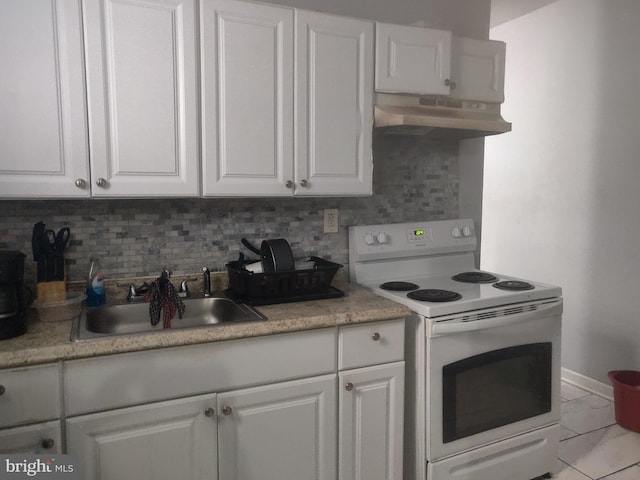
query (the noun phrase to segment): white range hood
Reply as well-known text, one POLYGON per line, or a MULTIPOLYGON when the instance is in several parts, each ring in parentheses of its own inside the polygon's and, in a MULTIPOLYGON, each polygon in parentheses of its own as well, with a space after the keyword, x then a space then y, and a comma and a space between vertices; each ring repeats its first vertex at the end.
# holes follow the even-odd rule
POLYGON ((511 131, 511 123, 505 121, 500 114, 500 104, 460 100, 447 97, 377 93, 374 112, 374 128, 386 134, 424 135, 436 138, 453 139, 463 139, 481 137, 503 133, 511 131))

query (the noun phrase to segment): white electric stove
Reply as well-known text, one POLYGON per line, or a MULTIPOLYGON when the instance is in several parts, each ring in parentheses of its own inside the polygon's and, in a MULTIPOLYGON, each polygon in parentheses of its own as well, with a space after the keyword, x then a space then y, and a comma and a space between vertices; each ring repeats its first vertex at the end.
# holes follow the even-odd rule
POLYGON ((407 320, 407 374, 405 442, 405 480, 525 480, 551 473, 556 464, 560 411, 560 350, 562 291, 560 287, 476 269, 474 257, 477 241, 473 221, 468 219, 448 220, 350 227, 349 233, 350 279, 384 297, 410 307, 413 313, 407 320))

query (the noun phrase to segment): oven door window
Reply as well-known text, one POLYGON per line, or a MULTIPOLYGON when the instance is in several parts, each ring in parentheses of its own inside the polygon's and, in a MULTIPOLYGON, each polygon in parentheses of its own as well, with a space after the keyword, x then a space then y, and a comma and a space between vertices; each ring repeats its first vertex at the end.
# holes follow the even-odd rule
POLYGON ((449 442, 551 411, 551 343, 537 343, 506 348, 489 352, 461 360, 443 367, 443 443, 449 442))

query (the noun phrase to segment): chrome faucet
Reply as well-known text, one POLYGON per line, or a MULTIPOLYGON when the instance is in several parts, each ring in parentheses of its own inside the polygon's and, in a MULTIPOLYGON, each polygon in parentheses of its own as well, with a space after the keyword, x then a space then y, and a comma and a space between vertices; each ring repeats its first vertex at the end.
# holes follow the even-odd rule
POLYGON ((203 276, 203 293, 205 297, 209 297, 211 294, 211 284, 210 273, 209 269, 205 266, 202 268, 203 276))

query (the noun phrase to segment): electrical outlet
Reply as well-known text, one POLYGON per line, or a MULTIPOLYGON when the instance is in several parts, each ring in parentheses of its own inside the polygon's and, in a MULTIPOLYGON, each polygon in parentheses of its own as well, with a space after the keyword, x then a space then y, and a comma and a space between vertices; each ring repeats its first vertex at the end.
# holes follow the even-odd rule
POLYGON ((337 233, 339 229, 339 209, 324 209, 324 233, 337 233))

